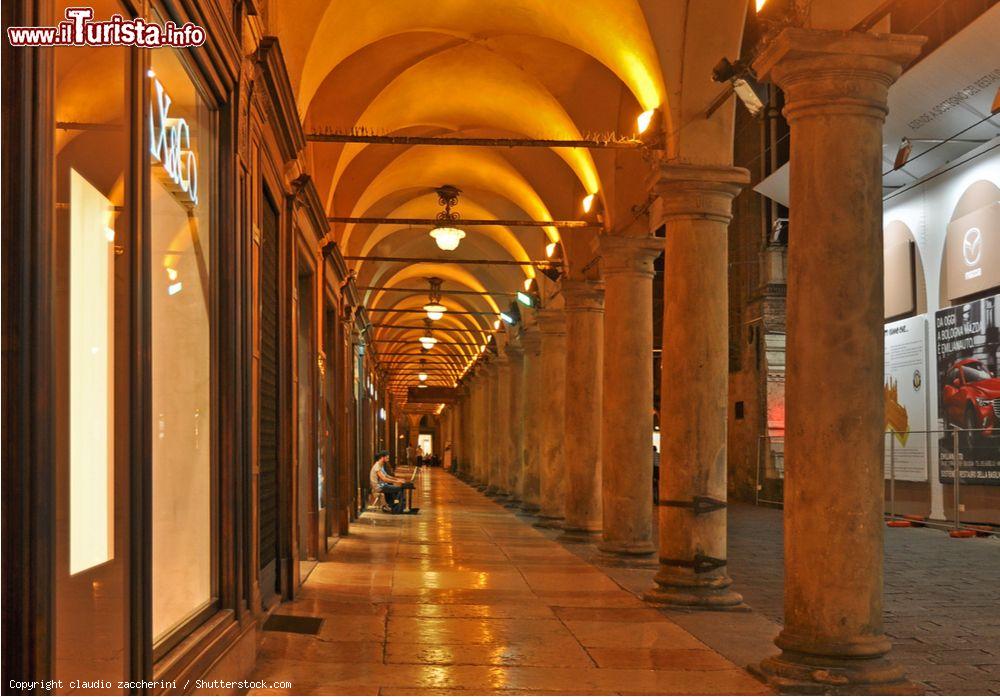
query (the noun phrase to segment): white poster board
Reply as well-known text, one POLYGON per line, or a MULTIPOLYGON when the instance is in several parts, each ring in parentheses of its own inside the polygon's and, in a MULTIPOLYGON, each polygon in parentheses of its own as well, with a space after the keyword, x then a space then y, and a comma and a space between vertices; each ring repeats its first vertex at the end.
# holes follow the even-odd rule
POLYGON ((904 481, 928 481, 927 417, 928 411, 926 381, 926 339, 927 327, 926 314, 890 323, 884 325, 884 385, 885 407, 885 477, 889 478, 893 469, 896 480, 904 481))

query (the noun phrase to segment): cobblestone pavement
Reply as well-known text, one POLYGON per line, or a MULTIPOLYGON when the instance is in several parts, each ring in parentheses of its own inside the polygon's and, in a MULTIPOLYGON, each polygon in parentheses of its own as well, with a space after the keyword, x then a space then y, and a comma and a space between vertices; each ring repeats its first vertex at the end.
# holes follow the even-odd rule
MULTIPOLYGON (((911 679, 923 684, 929 694, 1000 694, 1000 538, 952 539, 942 531, 925 528, 885 528, 885 629, 894 642, 893 657, 904 666, 911 679)), ((733 503, 730 508, 728 567, 736 588, 755 611, 778 623, 782 621, 783 565, 781 511, 733 503)))

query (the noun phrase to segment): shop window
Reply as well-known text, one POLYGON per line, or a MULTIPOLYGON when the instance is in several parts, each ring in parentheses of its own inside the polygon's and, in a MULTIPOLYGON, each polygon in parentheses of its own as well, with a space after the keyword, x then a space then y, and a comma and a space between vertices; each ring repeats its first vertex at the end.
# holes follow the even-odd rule
POLYGON ((211 608, 216 594, 213 447, 213 333, 212 284, 214 132, 212 114, 176 51, 163 49, 150 52, 145 137, 149 152, 150 250, 149 258, 152 473, 152 629, 154 645, 211 608))
MULTIPOLYGON (((119 358, 128 351, 129 280, 123 255, 131 241, 130 107, 133 93, 129 49, 118 47, 65 47, 52 48, 54 130, 52 134, 56 279, 55 310, 56 410, 59 435, 56 445, 55 500, 55 597, 53 658, 53 678, 83 680, 119 680, 127 675, 125 621, 128 604, 128 534, 127 363, 119 358)), ((118 3, 105 1, 92 5, 99 15, 127 14, 118 3)), ((52 10, 61 17, 66 6, 57 4, 52 10)))

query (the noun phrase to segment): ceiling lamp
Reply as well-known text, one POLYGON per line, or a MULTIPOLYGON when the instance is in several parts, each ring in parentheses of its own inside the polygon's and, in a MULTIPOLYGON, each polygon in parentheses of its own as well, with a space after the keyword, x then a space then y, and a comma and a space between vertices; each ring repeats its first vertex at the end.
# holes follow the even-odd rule
POLYGON ((430 285, 429 302, 422 307, 427 313, 428 320, 440 320, 448 309, 440 303, 442 279, 435 277, 431 277, 427 279, 430 285))
POLYGON ((418 339, 424 350, 430 350, 438 341, 431 333, 431 319, 426 319, 424 320, 426 328, 425 334, 418 339))
POLYGON ((439 222, 430 232, 430 236, 434 239, 439 248, 446 251, 454 251, 457 247, 466 234, 455 226, 460 216, 457 212, 452 212, 451 208, 457 204, 458 197, 461 192, 458 188, 450 185, 445 185, 436 189, 440 205, 444 206, 444 210, 438 213, 436 217, 439 222))
POLYGON ((425 372, 426 368, 426 363, 425 359, 421 358, 420 363, 420 371, 418 375, 419 382, 425 382, 428 377, 427 373, 425 372))

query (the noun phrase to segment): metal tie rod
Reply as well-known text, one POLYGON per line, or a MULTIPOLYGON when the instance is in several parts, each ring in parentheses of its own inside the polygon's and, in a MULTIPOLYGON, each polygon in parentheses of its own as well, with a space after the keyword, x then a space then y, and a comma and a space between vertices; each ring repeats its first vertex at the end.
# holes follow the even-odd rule
POLYGON ((457 259, 422 257, 365 256, 343 256, 344 261, 373 261, 384 262, 421 263, 425 262, 436 263, 468 265, 499 265, 522 266, 549 266, 558 265, 559 261, 547 260, 531 260, 527 261, 511 260, 465 259, 457 259))
POLYGON ((643 144, 640 140, 626 138, 588 139, 554 139, 461 137, 449 136, 424 136, 346 133, 313 133, 306 134, 306 140, 310 142, 382 144, 395 145, 473 146, 482 147, 525 147, 615 149, 633 150, 642 148, 643 144))
MULTIPOLYGON (((600 228, 601 224, 580 220, 547 220, 549 221, 518 219, 459 219, 449 223, 461 227, 492 226, 521 227, 592 228, 600 228)), ((332 223, 379 224, 395 224, 407 226, 438 226, 443 222, 435 218, 403 218, 381 217, 328 216, 327 221, 332 223)))
MULTIPOLYGON (((518 292, 498 291, 449 290, 443 289, 439 291, 442 295, 447 294, 451 295, 502 296, 516 297, 518 292)), ((358 291, 369 291, 404 292, 422 294, 428 294, 428 288, 397 288, 382 286, 358 286, 358 291)))

